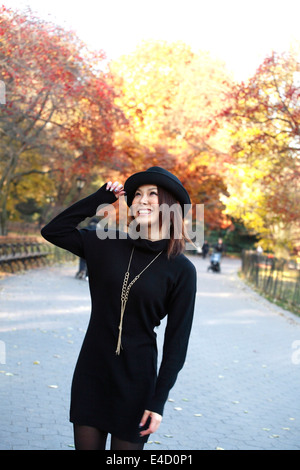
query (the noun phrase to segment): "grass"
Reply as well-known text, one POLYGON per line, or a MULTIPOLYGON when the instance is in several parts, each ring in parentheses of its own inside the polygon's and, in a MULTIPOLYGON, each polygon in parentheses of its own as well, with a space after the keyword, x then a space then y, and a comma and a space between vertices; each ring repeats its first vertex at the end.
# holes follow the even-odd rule
MULTIPOLYGON (((239 271, 238 275, 243 281, 257 293, 269 301, 284 309, 285 309, 299 316, 300 316, 300 305, 296 305, 293 303, 294 291, 285 287, 282 288, 282 292, 284 292, 284 298, 277 298, 260 288, 258 287, 250 280, 244 275, 242 271, 239 271)), ((283 282, 283 287, 286 279, 290 285, 291 282, 296 282, 296 278, 291 278, 290 276, 286 276, 286 278, 282 278, 280 282, 283 282)), ((274 275, 273 278, 274 280, 274 275)))

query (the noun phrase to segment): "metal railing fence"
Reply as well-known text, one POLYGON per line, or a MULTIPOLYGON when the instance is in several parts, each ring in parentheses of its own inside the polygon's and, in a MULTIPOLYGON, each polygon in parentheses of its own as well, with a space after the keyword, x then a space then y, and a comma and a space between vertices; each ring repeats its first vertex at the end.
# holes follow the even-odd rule
POLYGON ((0 271, 15 273, 24 270, 45 265, 74 261, 78 258, 71 253, 48 243, 32 237, 20 237, 14 238, 4 237, 0 239, 0 271))
POLYGON ((250 283, 254 285, 257 290, 269 298, 274 301, 280 301, 294 307, 300 312, 300 265, 299 260, 291 260, 279 259, 272 256, 249 251, 242 252, 242 272, 244 276, 250 283))

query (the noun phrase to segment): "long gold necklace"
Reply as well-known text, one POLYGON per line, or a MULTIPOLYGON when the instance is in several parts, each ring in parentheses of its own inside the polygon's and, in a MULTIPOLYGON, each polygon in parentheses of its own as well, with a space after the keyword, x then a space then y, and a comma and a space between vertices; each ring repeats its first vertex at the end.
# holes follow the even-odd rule
POLYGON ((119 333, 116 354, 119 355, 122 347, 121 341, 123 321, 124 314, 128 298, 129 292, 132 286, 139 278, 142 274, 160 255, 162 251, 158 253, 146 267, 128 284, 129 276, 129 272, 134 251, 134 246, 132 250, 127 270, 124 277, 121 293, 121 312, 119 328, 119 333))

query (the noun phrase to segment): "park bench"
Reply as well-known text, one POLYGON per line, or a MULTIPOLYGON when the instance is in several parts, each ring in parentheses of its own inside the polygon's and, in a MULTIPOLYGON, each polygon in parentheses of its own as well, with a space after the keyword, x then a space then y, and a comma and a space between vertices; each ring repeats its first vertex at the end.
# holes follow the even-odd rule
POLYGON ((21 268, 26 269, 31 266, 40 264, 50 253, 49 249, 45 243, 42 243, 36 240, 21 239, 0 241, 0 270, 6 270, 8 266, 12 274, 21 268))

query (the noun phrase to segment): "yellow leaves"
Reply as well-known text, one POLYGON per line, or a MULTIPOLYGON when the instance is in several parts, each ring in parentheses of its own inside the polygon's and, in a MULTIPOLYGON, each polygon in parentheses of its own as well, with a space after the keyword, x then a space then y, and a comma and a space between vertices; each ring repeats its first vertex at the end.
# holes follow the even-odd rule
POLYGON ((264 176, 269 172, 269 163, 265 158, 258 159, 253 158, 249 164, 237 162, 234 166, 228 166, 227 177, 229 196, 221 196, 221 200, 226 206, 225 213, 237 219, 243 220, 246 228, 257 233, 263 233, 265 229, 266 206, 265 202, 266 198, 266 190, 263 183, 264 176))
MULTIPOLYGON (((194 122, 203 120, 206 124, 219 106, 223 80, 226 73, 219 63, 203 53, 193 53, 190 47, 181 42, 168 43, 164 41, 145 41, 136 49, 135 53, 125 56, 111 64, 111 71, 118 77, 122 77, 122 97, 118 97, 118 103, 131 121, 132 129, 137 140, 144 145, 154 146, 163 142, 165 145, 169 137, 173 150, 178 148, 176 141, 178 135, 185 136, 188 131, 193 138, 195 129, 194 122), (139 108, 142 112, 142 120, 137 118, 135 112, 139 108)), ((202 129, 198 124, 198 132, 207 133, 208 129, 202 129)))
POLYGON ((235 87, 232 92, 232 100, 227 128, 231 135, 232 145, 233 165, 228 171, 231 196, 225 202, 227 206, 226 212, 235 217, 238 213, 247 227, 259 233, 269 247, 279 249, 281 245, 290 245, 290 226, 297 230, 295 221, 298 217, 298 204, 294 204, 296 191, 290 181, 295 184, 299 170, 299 165, 295 165, 298 148, 299 133, 295 133, 295 128, 299 128, 299 119, 300 115, 298 111, 299 81, 294 72, 299 65, 299 57, 286 54, 274 54, 266 59, 248 84, 235 87), (276 232, 282 223, 285 224, 286 237, 279 239, 276 232), (238 198, 242 202, 238 208, 238 198))

